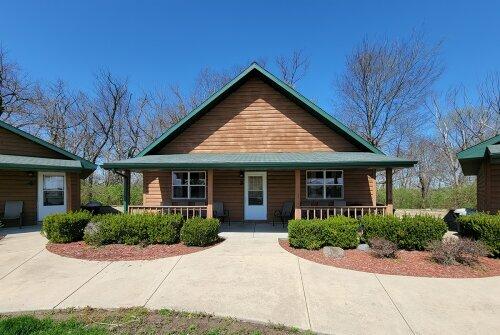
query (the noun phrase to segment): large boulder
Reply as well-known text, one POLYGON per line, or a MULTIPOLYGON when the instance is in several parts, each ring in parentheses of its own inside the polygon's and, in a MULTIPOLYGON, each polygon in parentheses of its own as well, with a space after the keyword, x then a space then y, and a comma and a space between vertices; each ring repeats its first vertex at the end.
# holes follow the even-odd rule
POLYGON ((339 247, 326 246, 321 250, 323 250, 323 254, 327 257, 334 258, 338 259, 344 257, 345 253, 343 249, 339 247))

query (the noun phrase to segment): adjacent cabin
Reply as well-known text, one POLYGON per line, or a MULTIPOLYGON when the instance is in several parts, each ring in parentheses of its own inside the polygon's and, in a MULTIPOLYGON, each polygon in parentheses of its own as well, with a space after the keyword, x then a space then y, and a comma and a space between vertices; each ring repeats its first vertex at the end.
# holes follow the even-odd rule
POLYGON ((59 212, 63 212, 80 208, 80 180, 86 177, 94 171, 97 166, 88 161, 8 124, 0 120, 0 218, 7 207, 6 203, 22 202, 22 217, 14 223, 9 220, 2 220, 3 225, 33 224, 43 219, 46 215, 59 212))
POLYGON ((113 170, 125 176, 125 199, 128 200, 130 171, 143 173, 143 206, 126 206, 129 211, 181 212, 188 216, 197 215, 212 217, 215 204, 222 204, 232 221, 271 221, 277 212, 281 211, 286 203, 293 205, 292 217, 301 218, 324 217, 341 214, 355 216, 371 213, 392 213, 392 172, 394 168, 412 167, 416 162, 388 156, 266 70, 254 63, 133 158, 103 164, 104 169, 113 170), (376 173, 379 169, 387 172, 387 204, 378 204, 376 198, 376 173))
POLYGON ((494 214, 500 211, 500 134, 460 152, 457 155, 459 161, 465 176, 477 176, 477 210, 487 212, 494 214))

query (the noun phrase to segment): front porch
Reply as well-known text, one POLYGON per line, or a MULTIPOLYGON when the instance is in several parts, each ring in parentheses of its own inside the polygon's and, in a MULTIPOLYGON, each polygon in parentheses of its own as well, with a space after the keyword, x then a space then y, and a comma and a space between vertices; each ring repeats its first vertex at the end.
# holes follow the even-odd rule
POLYGON ((269 170, 265 171, 225 170, 214 169, 182 171, 171 170, 153 171, 142 171, 144 178, 144 186, 143 205, 127 206, 128 213, 178 213, 188 218, 196 216, 214 217, 214 203, 222 203, 228 214, 230 222, 246 222, 255 221, 280 223, 280 218, 275 217, 275 213, 280 211, 285 203, 292 203, 293 207, 289 218, 322 219, 337 215, 343 215, 357 218, 367 214, 376 214, 385 215, 393 212, 392 197, 392 168, 386 168, 387 181, 386 186, 387 204, 377 204, 376 199, 375 169, 357 169, 347 168, 332 170, 269 170), (251 203, 261 205, 264 212, 263 216, 257 218, 249 216, 248 212, 253 210, 251 203), (314 178, 314 174, 325 174, 326 179, 314 178), (326 178, 327 174, 335 173, 336 177, 326 178), (189 197, 192 193, 198 194, 197 198, 189 197), (202 178, 194 180, 193 175, 202 178), (250 187, 252 177, 254 185, 250 187), (195 185, 189 185, 191 181, 195 185))

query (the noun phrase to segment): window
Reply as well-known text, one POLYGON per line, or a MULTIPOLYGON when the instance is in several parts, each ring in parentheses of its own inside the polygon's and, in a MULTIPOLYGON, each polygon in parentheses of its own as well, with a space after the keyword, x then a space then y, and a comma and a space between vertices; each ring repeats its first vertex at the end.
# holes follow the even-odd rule
POLYGON ((203 171, 188 171, 182 172, 178 171, 174 171, 172 174, 172 199, 205 199, 206 189, 206 173, 203 171))
POLYGON ((43 175, 43 206, 57 206, 64 205, 64 176, 59 176, 43 175))
POLYGON ((308 199, 343 199, 343 170, 319 170, 317 171, 306 171, 306 191, 308 199))

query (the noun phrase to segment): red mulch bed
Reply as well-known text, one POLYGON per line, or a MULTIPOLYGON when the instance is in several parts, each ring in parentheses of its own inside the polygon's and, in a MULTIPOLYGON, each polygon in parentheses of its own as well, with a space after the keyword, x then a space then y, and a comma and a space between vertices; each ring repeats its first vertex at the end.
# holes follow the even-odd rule
POLYGON ((297 256, 317 263, 347 269, 372 273, 398 275, 422 277, 461 278, 475 278, 496 276, 500 276, 500 260, 486 257, 482 257, 478 265, 471 267, 463 265, 442 265, 435 262, 430 258, 430 253, 423 251, 398 251, 396 259, 379 258, 372 255, 371 253, 358 250, 345 250, 345 256, 340 259, 335 259, 324 256, 322 250, 315 250, 297 249, 290 246, 288 240, 280 238, 279 242, 282 247, 289 252, 297 256))
POLYGON ((181 243, 170 245, 161 245, 163 244, 149 245, 144 247, 136 245, 112 244, 98 247, 90 246, 83 242, 76 242, 61 244, 50 243, 46 245, 47 250, 58 255, 71 258, 98 261, 121 261, 144 260, 150 260, 169 257, 184 255, 204 250, 212 247, 223 241, 221 241, 213 245, 205 247, 197 247, 187 246, 181 243))

